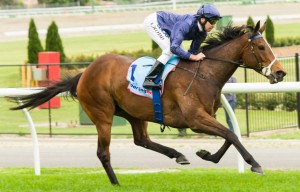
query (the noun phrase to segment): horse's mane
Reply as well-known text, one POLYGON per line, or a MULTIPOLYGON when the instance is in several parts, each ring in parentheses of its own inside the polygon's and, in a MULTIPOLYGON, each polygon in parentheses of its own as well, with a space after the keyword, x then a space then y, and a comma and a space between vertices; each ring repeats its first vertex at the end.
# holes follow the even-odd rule
POLYGON ((203 51, 205 51, 211 49, 229 41, 239 37, 246 33, 247 31, 252 30, 254 29, 248 26, 235 26, 227 25, 229 26, 225 27, 220 31, 211 33, 205 40, 203 43, 203 48, 202 46, 203 51))

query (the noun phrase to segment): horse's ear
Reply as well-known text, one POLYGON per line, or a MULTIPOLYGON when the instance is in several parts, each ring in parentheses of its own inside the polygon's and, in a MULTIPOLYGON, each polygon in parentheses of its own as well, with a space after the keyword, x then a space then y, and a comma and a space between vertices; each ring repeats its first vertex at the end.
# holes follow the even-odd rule
POLYGON ((264 24, 259 30, 260 33, 262 34, 264 31, 266 27, 266 22, 264 22, 264 24))
POLYGON ((253 34, 255 34, 259 31, 260 27, 260 21, 258 21, 254 29, 253 34))

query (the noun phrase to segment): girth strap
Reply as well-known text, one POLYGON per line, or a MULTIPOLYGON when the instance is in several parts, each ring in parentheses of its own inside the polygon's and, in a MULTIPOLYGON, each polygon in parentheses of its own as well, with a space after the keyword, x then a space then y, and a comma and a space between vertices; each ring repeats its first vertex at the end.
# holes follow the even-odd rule
POLYGON ((162 105, 160 93, 160 89, 152 89, 153 99, 154 113, 156 122, 159 122, 157 123, 163 124, 163 118, 162 105))

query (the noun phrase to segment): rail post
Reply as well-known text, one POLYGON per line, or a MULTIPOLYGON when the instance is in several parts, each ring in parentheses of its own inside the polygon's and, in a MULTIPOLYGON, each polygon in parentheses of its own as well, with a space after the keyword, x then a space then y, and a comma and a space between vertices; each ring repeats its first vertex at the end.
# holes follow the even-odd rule
MULTIPOLYGON (((295 67, 296 71, 295 69, 296 73, 296 81, 299 82, 299 53, 296 53, 295 56, 295 65, 296 65, 295 67)), ((297 94, 297 113, 298 125, 299 130, 300 128, 300 94, 298 91, 297 94)))

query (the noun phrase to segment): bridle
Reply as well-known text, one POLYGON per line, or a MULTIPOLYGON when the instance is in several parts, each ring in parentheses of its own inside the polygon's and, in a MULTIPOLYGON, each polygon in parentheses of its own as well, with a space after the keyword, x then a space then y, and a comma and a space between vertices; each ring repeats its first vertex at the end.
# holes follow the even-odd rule
MULTIPOLYGON (((250 43, 250 49, 256 60, 259 66, 257 67, 251 67, 246 65, 242 62, 239 62, 222 59, 221 58, 205 57, 205 59, 213 60, 218 61, 224 62, 236 65, 239 67, 253 69, 259 72, 263 75, 267 77, 269 77, 271 74, 271 68, 277 59, 275 55, 270 46, 265 40, 260 32, 258 32, 258 33, 248 38, 248 42, 250 43), (254 50, 253 40, 254 41, 260 38, 263 38, 263 39, 269 47, 273 54, 274 58, 267 67, 263 66, 254 50)), ((200 62, 199 60, 197 68, 195 72, 185 68, 177 66, 177 68, 190 72, 194 74, 194 76, 187 89, 184 94, 184 96, 187 94, 196 76, 209 82, 215 85, 221 89, 222 89, 222 85, 218 82, 213 80, 211 80, 202 74, 199 74, 198 72, 201 60, 200 62)), ((275 78, 274 78, 275 80, 277 79, 275 78)))
POLYGON ((266 43, 269 47, 273 54, 274 58, 267 67, 263 66, 261 62, 259 60, 256 53, 255 54, 254 48, 253 41, 262 37, 265 42, 265 40, 260 32, 256 33, 258 34, 252 36, 248 38, 248 42, 250 43, 250 47, 251 51, 255 58, 259 66, 257 67, 253 67, 247 66, 242 62, 237 62, 228 60, 220 59, 221 58, 206 57, 205 59, 220 61, 232 64, 239 66, 237 67, 253 69, 258 71, 263 75, 267 77, 271 75, 271 68, 277 59, 274 53, 271 48, 267 42, 266 43))
POLYGON ((271 68, 277 59, 269 44, 269 43, 266 42, 266 40, 265 40, 260 32, 257 33, 257 34, 249 38, 248 41, 250 42, 251 50, 257 61, 260 66, 259 68, 262 75, 267 76, 267 77, 271 75, 271 68), (274 57, 274 58, 271 62, 267 67, 264 67, 260 61, 259 63, 259 60, 253 48, 253 41, 257 39, 258 39, 262 37, 265 42, 268 46, 272 53, 274 57))

